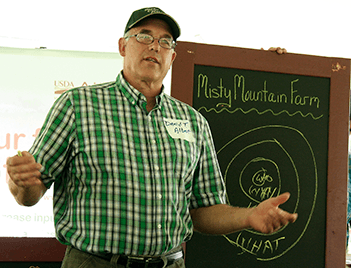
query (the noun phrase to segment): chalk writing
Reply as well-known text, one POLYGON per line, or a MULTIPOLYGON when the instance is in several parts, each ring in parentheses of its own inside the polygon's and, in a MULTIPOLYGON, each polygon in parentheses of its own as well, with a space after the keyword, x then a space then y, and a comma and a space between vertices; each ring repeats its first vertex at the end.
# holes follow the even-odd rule
MULTIPOLYGON (((295 79, 290 81, 290 85, 287 85, 286 88, 281 88, 281 92, 271 90, 269 88, 267 80, 262 81, 262 89, 248 89, 246 83, 245 76, 237 74, 233 75, 233 85, 224 86, 223 78, 219 78, 218 84, 214 86, 209 83, 209 78, 206 74, 200 73, 197 78, 197 98, 203 98, 215 101, 210 105, 213 107, 200 107, 209 110, 216 110, 217 108, 221 108, 221 110, 217 112, 229 111, 235 106, 236 111, 241 104, 250 103, 255 103, 259 102, 273 105, 277 105, 281 104, 281 109, 287 105, 297 108, 302 107, 309 107, 311 110, 309 114, 315 119, 320 119, 323 115, 314 115, 320 107, 321 103, 320 98, 317 96, 302 94, 298 84, 300 79, 295 79)), ((292 114, 284 109, 277 113, 285 112, 291 115, 301 114, 303 116, 307 116, 300 111, 296 111, 292 114)), ((274 112, 270 109, 264 111, 270 111, 274 112)))
POLYGON ((317 120, 323 117, 323 115, 316 117, 311 113, 304 114, 300 111, 297 111, 293 113, 289 113, 288 111, 284 110, 277 113, 270 109, 268 109, 262 112, 258 111, 256 108, 252 108, 246 111, 240 108, 237 108, 233 110, 228 110, 227 108, 223 108, 219 110, 218 110, 215 108, 211 108, 209 109, 203 106, 199 108, 198 111, 202 111, 203 110, 208 113, 210 112, 214 112, 218 114, 224 111, 225 111, 232 114, 239 111, 243 113, 243 114, 247 114, 251 112, 255 112, 259 115, 262 115, 268 113, 268 112, 275 116, 278 116, 282 114, 286 114, 291 117, 296 115, 299 114, 300 116, 305 118, 310 116, 312 119, 317 120))
MULTIPOLYGON (((212 88, 211 87, 208 83, 208 77, 207 75, 199 74, 198 79, 198 98, 200 98, 202 92, 203 94, 204 92, 205 97, 209 99, 212 99, 225 98, 229 101, 226 103, 218 103, 217 106, 226 106, 231 107, 232 97, 232 90, 225 88, 222 83, 223 83, 222 78, 219 79, 219 86, 212 88)), ((234 96, 234 99, 236 99, 236 96, 234 96)))
MULTIPOLYGON (((248 191, 251 197, 252 196, 259 197, 260 200, 264 200, 269 198, 272 197, 278 188, 277 187, 265 186, 263 186, 267 183, 269 184, 273 182, 273 178, 268 173, 267 175, 267 171, 268 170, 263 167, 261 167, 252 177, 252 181, 253 185, 250 186, 248 191)), ((261 158, 259 158, 260 162, 261 158)))
POLYGON ((262 167, 261 170, 257 171, 254 175, 252 179, 252 182, 257 186, 262 186, 266 183, 264 182, 272 182, 273 180, 271 176, 265 173, 268 171, 262 167))
POLYGON ((250 195, 255 196, 255 197, 259 196, 260 200, 264 200, 270 198, 272 196, 273 196, 277 189, 275 186, 275 188, 269 187, 263 187, 255 188, 254 186, 250 186, 249 191, 248 191, 250 195))
MULTIPOLYGON (((240 174, 239 181, 240 187, 244 194, 252 200, 258 203, 264 200, 272 197, 276 194, 280 193, 281 182, 280 173, 278 166, 275 162, 269 159, 262 157, 255 157, 246 164, 240 174)), ((263 145, 265 143, 270 143, 275 144, 276 140, 267 140, 252 144, 240 151, 238 155, 244 151, 259 145, 263 145)), ((236 157, 234 156, 233 161, 236 157)))
POLYGON ((263 254, 261 255, 274 254, 279 248, 279 246, 282 241, 286 239, 285 238, 284 236, 276 238, 270 239, 252 239, 254 238, 247 236, 246 238, 244 233, 240 232, 237 237, 235 241, 230 240, 230 239, 225 236, 226 239, 232 244, 238 247, 244 252, 254 255, 263 254))

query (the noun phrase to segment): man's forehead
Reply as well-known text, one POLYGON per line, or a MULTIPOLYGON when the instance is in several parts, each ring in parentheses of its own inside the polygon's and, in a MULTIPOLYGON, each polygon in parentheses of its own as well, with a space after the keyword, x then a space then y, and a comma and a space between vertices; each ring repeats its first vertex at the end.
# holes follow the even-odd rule
MULTIPOLYGON (((152 30, 144 29, 141 27, 141 28, 138 32, 138 33, 142 33, 152 35, 155 33, 152 30)), ((165 34, 161 34, 160 37, 173 39, 172 35, 169 33, 163 33, 165 34)))
POLYGON ((154 26, 159 27, 159 28, 164 30, 164 32, 162 35, 162 37, 168 37, 172 38, 172 32, 168 24, 164 21, 160 19, 154 18, 149 18, 147 19, 146 19, 137 24, 136 26, 131 29, 132 30, 135 32, 141 32, 145 33, 152 34, 154 29, 153 30, 154 26))

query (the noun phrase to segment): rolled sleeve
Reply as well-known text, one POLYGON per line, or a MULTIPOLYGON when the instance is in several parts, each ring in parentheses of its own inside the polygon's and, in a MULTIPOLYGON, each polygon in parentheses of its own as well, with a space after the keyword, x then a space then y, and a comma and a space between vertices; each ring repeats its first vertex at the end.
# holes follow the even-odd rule
POLYGON ((191 200, 190 209, 210 206, 218 204, 226 204, 226 194, 224 181, 222 176, 215 149, 212 137, 208 123, 206 120, 205 124, 203 134, 201 138, 201 152, 197 168, 196 169, 193 184, 193 191, 191 200))

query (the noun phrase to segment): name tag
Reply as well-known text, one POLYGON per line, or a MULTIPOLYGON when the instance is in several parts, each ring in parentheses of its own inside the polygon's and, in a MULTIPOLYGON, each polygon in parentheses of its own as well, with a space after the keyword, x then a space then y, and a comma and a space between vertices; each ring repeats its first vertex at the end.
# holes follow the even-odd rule
POLYGON ((194 142, 195 140, 194 134, 190 124, 189 120, 188 120, 168 119, 164 118, 164 123, 167 130, 170 136, 175 139, 182 139, 186 140, 190 142, 194 142))

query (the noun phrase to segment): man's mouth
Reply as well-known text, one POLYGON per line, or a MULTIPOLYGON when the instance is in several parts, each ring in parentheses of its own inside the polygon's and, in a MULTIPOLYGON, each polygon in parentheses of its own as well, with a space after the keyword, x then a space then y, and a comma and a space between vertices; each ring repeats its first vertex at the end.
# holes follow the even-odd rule
POLYGON ((157 63, 159 63, 157 59, 153 57, 149 57, 145 58, 146 61, 150 61, 151 62, 159 64, 157 63))

